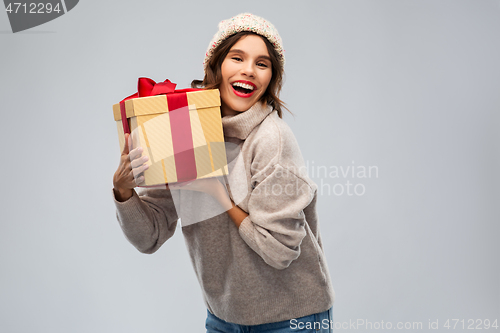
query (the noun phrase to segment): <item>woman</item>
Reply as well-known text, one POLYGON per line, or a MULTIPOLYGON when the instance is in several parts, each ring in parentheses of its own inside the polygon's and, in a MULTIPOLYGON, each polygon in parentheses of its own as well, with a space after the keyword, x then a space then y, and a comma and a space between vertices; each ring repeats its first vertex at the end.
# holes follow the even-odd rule
POLYGON ((204 62, 205 76, 203 81, 193 81, 193 86, 220 89, 222 122, 230 166, 228 179, 222 182, 215 178, 199 180, 186 184, 169 184, 167 189, 144 190, 138 195, 134 189, 142 180, 142 172, 147 169, 146 158, 141 157, 141 147, 130 151, 126 143, 114 181, 114 193, 118 220, 127 238, 140 252, 153 253, 174 233, 178 218, 199 222, 183 226, 182 230, 208 309, 207 332, 230 332, 241 330, 256 332, 330 332, 332 307, 334 294, 321 242, 316 211, 317 186, 307 176, 302 157, 293 133, 281 118, 283 105, 279 98, 285 61, 281 38, 272 23, 251 14, 241 14, 219 23, 219 30, 209 45, 204 62), (215 206, 222 207, 222 213, 216 215, 208 213, 215 206))

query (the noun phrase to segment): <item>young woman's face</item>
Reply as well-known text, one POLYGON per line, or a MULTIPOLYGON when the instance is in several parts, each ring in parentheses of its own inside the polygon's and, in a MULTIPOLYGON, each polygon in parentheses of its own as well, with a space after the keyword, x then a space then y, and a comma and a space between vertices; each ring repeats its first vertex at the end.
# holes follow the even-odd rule
POLYGON ((221 66, 222 82, 219 88, 221 97, 221 110, 222 116, 230 115, 234 115, 247 110, 260 100, 264 94, 272 78, 272 69, 271 60, 265 43, 260 36, 254 35, 245 35, 234 44, 225 58, 221 66))

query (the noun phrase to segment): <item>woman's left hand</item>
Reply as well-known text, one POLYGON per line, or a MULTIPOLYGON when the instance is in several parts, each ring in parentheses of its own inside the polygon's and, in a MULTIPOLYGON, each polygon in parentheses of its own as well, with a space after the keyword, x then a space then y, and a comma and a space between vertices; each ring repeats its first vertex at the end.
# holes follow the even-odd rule
POLYGON ((224 185, 219 181, 215 178, 205 178, 203 179, 197 179, 192 181, 186 182, 181 182, 170 184, 168 185, 169 189, 187 190, 207 193, 219 201, 224 208, 230 209, 233 206, 227 204, 231 201, 224 185))

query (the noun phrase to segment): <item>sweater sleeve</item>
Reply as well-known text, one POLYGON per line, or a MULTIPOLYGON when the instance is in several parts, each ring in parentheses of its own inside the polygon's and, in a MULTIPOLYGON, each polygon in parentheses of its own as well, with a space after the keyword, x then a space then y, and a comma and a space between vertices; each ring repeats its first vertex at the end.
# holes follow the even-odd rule
POLYGON ((134 190, 133 196, 124 202, 117 201, 113 194, 116 210, 116 215, 122 230, 128 241, 138 249, 141 253, 151 254, 155 252, 174 234, 177 224, 178 218, 173 198, 174 195, 178 195, 178 191, 171 191, 163 189, 148 189, 138 195, 134 190))
POLYGON ((240 235, 251 248, 268 264, 277 269, 286 269, 300 254, 300 245, 306 234, 304 209, 311 203, 316 192, 312 184, 280 164, 276 164, 273 169, 251 192, 248 204, 249 216, 243 220, 239 228, 240 235))

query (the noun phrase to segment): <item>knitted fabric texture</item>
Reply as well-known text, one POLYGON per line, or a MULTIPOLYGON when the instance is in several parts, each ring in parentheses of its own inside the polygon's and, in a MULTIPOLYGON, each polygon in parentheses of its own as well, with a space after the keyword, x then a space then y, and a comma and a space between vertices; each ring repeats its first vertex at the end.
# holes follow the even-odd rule
POLYGON ((282 69, 284 69, 285 61, 284 50, 281 38, 276 28, 268 21, 258 16, 248 13, 243 13, 226 20, 221 21, 218 26, 219 30, 214 36, 209 45, 207 50, 203 64, 205 70, 216 48, 226 39, 232 35, 242 31, 248 31, 253 32, 267 38, 274 47, 278 54, 282 69))
MULTIPOLYGON (((332 306, 335 296, 319 230, 320 223, 317 211, 318 187, 307 175, 306 168, 298 143, 290 128, 270 107, 256 102, 250 109, 233 116, 222 117, 228 162, 229 174, 224 182, 231 198, 240 209, 249 214, 237 227, 227 212, 210 214, 220 206, 215 198, 203 192, 186 190, 142 189, 125 202, 115 201, 120 226, 128 240, 142 253, 154 253, 176 232, 178 220, 190 225, 182 226, 182 233, 208 310, 222 320, 241 325, 258 325, 298 318, 325 311, 332 306)), ((167 291, 177 287, 166 282, 167 291)), ((173 252, 170 247, 164 251, 173 252)), ((332 223, 328 217, 325 222, 332 223)))

